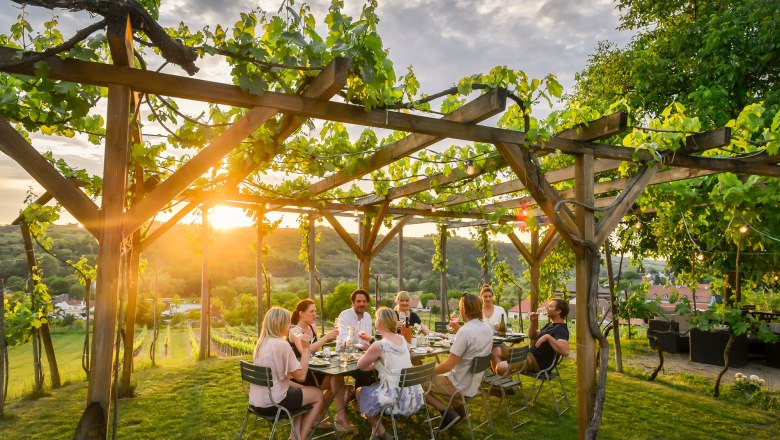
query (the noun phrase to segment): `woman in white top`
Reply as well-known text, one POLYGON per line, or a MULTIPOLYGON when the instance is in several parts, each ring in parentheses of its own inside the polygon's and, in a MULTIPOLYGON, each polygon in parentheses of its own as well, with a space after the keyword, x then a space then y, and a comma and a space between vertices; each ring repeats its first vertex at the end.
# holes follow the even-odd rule
POLYGON ((483 321, 492 327, 494 330, 498 330, 499 325, 501 321, 501 317, 503 316, 506 323, 508 317, 504 308, 498 305, 495 305, 493 301, 494 295, 492 289, 489 285, 485 284, 481 287, 480 296, 482 303, 483 321))
MULTIPOLYGON (((487 323, 493 330, 498 330, 503 315, 506 324, 508 320, 505 309, 493 303, 494 295, 492 289, 488 284, 484 284, 481 289, 480 296, 482 303, 483 322, 487 323)), ((506 359, 508 352, 508 348, 504 344, 494 345, 492 351, 491 364, 494 368, 500 362, 506 359)))
POLYGON ((364 355, 359 360, 357 365, 360 370, 367 371, 376 369, 379 374, 380 382, 357 389, 358 409, 368 419, 374 429, 378 438, 384 438, 388 436, 378 416, 383 407, 393 405, 398 398, 398 402, 391 410, 394 414, 406 416, 417 412, 424 403, 423 389, 420 385, 403 389, 399 397, 399 383, 401 370, 412 366, 408 346, 404 338, 396 333, 397 318, 394 310, 381 306, 376 313, 375 328, 383 338, 371 345, 364 355))
MULTIPOLYGON (((293 411, 309 403, 313 406, 311 411, 293 418, 292 425, 301 438, 307 438, 315 422, 319 419, 324 408, 323 394, 319 388, 299 385, 291 380, 304 381, 308 370, 308 356, 304 356, 298 361, 287 339, 290 326, 290 311, 277 307, 272 307, 266 314, 254 352, 254 365, 271 368, 273 386, 269 395, 268 389, 251 384, 249 395, 250 404, 263 414, 276 415, 275 403, 293 411)), ((303 336, 296 341, 300 350, 309 350, 309 339, 303 336)))

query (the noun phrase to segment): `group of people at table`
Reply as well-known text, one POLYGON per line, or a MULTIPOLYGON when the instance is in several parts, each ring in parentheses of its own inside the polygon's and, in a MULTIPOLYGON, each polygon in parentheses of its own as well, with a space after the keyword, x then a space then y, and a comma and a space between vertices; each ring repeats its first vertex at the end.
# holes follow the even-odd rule
POLYGON ((478 393, 483 374, 470 374, 471 361, 476 357, 491 354, 491 367, 497 375, 517 371, 536 372, 551 366, 557 353, 567 357, 569 333, 565 321, 568 311, 568 302, 555 298, 545 306, 549 323, 538 330, 538 313, 531 313, 528 335, 533 342, 523 365, 507 365, 507 347, 493 344, 493 335, 502 319, 509 319, 504 309, 493 303, 493 292, 489 285, 483 285, 479 296, 466 293, 459 300, 460 325, 455 314, 449 323, 450 328, 457 332, 446 359, 436 365, 428 394, 424 394, 422 386, 408 387, 398 392, 400 371, 413 365, 406 339, 399 333, 406 320, 426 335, 433 333, 422 322, 417 314, 410 310, 410 295, 404 291, 397 293, 395 309, 380 306, 373 321, 367 310, 370 302, 369 294, 360 288, 350 295, 352 307, 340 313, 335 328, 318 338, 315 329, 317 313, 314 301, 307 299, 300 301, 292 313, 276 306, 267 311, 254 352, 254 364, 270 368, 274 386, 269 390, 251 384, 249 395, 250 404, 258 411, 272 416, 277 413, 276 403, 292 411, 311 404, 312 410, 293 418, 292 425, 301 438, 306 438, 322 416, 326 403, 335 398, 337 410, 333 421, 323 420, 319 426, 329 426, 339 431, 348 431, 354 428, 345 410, 352 393, 337 392, 344 389, 344 377, 340 375, 325 375, 309 369, 309 353, 316 353, 326 344, 336 340, 336 347, 344 346, 348 333, 356 333, 359 339, 355 346, 364 352, 357 362, 357 372, 353 373, 356 391, 354 395, 358 410, 371 424, 376 438, 389 438, 379 417, 383 406, 397 402, 391 411, 396 415, 406 416, 415 413, 426 403, 442 413, 438 431, 444 431, 464 418, 464 409, 456 405, 446 409, 446 403, 456 391, 470 397, 478 393))

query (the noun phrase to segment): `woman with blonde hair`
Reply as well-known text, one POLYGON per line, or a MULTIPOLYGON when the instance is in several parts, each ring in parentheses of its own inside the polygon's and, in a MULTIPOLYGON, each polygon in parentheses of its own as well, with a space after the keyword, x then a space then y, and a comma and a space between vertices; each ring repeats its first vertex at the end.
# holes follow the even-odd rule
POLYGON ((396 333, 397 316, 393 310, 386 307, 381 307, 376 311, 375 328, 383 338, 371 345, 357 363, 358 370, 366 371, 377 370, 379 377, 379 382, 371 385, 362 387, 357 390, 357 398, 359 411, 368 419, 374 429, 376 437, 385 438, 389 436, 385 431, 378 416, 382 408, 392 404, 398 399, 398 403, 391 411, 397 415, 407 416, 417 412, 425 402, 421 385, 403 389, 399 398, 399 383, 401 370, 412 366, 409 350, 405 339, 396 333))
MULTIPOLYGON (((277 411, 273 403, 293 411, 309 404, 313 406, 311 411, 293 418, 292 425, 300 438, 307 438, 314 424, 318 420, 324 408, 323 394, 319 388, 303 386, 291 380, 304 381, 308 370, 308 356, 304 356, 298 361, 287 339, 290 326, 290 311, 277 307, 272 307, 266 314, 254 352, 253 358, 256 365, 270 368, 274 386, 269 391, 256 385, 250 385, 249 398, 250 403, 258 412, 274 416, 277 411)), ((308 350, 309 338, 300 337, 298 343, 301 349, 308 350)))
POLYGON ((412 326, 419 324, 421 332, 426 335, 430 334, 430 330, 422 322, 419 316, 411 310, 410 305, 411 297, 407 291, 399 291, 396 296, 395 301, 396 305, 394 309, 396 313, 397 323, 396 327, 399 329, 405 324, 407 317, 409 320, 409 325, 412 326))

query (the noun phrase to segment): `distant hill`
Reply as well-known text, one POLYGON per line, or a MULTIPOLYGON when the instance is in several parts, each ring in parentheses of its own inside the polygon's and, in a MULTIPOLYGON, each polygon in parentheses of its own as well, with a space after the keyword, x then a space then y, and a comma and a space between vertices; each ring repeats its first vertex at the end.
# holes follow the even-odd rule
MULTIPOLYGON (((143 257, 147 262, 142 282, 149 286, 153 281, 167 294, 178 294, 185 296, 199 296, 201 264, 200 225, 177 225, 144 252, 143 257)), ((213 231, 209 245, 211 284, 213 288, 243 277, 255 277, 255 233, 252 227, 213 231)), ((273 279, 303 278, 307 276, 304 263, 297 258, 302 240, 298 229, 280 228, 269 234, 264 241, 268 253, 265 259, 266 269, 273 279)), ((318 227, 319 241, 316 246, 316 262, 318 271, 330 285, 337 281, 355 281, 357 274, 357 259, 332 228, 318 227)), ((409 290, 423 290, 432 291, 438 286, 439 274, 432 272, 431 260, 434 249, 432 237, 404 237, 404 267, 405 287, 409 290)), ((448 287, 459 290, 475 290, 481 277, 481 270, 476 259, 482 256, 472 241, 454 236, 447 241, 448 273, 448 287)), ((17 226, 0 226, 0 275, 17 290, 28 275, 22 240, 17 226)), ((85 230, 74 225, 53 225, 50 230, 56 252, 66 258, 77 259, 82 255, 88 255, 92 262, 98 246, 85 230)), ((45 279, 55 293, 69 292, 77 298, 84 288, 79 286, 72 270, 39 250, 45 279)), ((397 238, 392 240, 372 262, 372 273, 380 275, 384 283, 395 285, 397 253, 397 238)), ((518 260, 518 251, 509 243, 495 242, 500 259, 506 259, 518 277, 525 268, 518 260)))

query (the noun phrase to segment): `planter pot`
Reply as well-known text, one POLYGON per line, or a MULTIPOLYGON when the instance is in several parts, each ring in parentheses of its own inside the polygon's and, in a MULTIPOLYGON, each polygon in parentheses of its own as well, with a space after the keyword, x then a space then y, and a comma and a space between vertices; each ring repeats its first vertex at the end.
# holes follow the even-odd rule
MULTIPOLYGON (((729 338, 728 332, 724 331, 708 332, 704 332, 697 329, 690 329, 690 361, 723 366, 723 353, 729 338)), ((729 367, 742 367, 748 363, 747 335, 740 335, 735 338, 730 350, 729 361, 729 367)))
POLYGON ((654 319, 649 322, 648 334, 655 334, 655 340, 651 338, 650 343, 651 347, 656 348, 656 343, 664 352, 671 353, 687 353, 689 350, 689 338, 686 336, 681 336, 679 330, 679 323, 674 321, 670 321, 663 319, 654 319))

